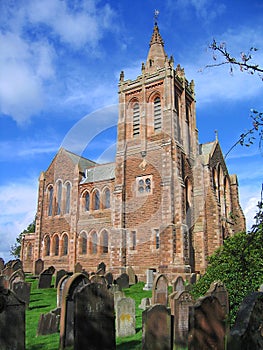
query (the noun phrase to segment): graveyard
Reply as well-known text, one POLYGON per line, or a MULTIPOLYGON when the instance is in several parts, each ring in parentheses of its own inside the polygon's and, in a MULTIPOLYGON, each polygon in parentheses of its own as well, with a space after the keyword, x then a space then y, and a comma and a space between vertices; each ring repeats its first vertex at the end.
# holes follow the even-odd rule
POLYGON ((74 273, 63 270, 56 271, 52 265, 45 269, 43 261, 36 261, 36 275, 24 274, 21 260, 14 260, 4 264, 1 260, 0 291, 0 349, 29 350, 43 349, 52 350, 82 349, 99 350, 138 350, 183 350, 216 349, 221 350, 250 349, 257 350, 263 348, 262 326, 263 322, 263 285, 259 290, 249 294, 242 302, 234 325, 230 327, 228 320, 229 310, 229 296, 224 284, 215 280, 204 295, 195 299, 191 292, 199 276, 193 273, 187 281, 180 275, 172 282, 163 274, 157 273, 150 269, 146 271, 146 281, 139 281, 131 266, 117 276, 111 273, 103 262, 98 265, 97 271, 89 273, 81 268, 81 264, 76 264, 74 273))

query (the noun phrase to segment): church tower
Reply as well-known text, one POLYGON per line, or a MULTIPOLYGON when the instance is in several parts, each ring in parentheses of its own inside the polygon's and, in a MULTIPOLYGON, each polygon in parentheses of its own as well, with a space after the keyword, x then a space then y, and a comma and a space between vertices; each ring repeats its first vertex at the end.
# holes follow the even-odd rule
POLYGON ((115 206, 114 227, 122 231, 122 265, 140 266, 141 274, 149 267, 168 273, 190 272, 194 270, 193 244, 191 234, 193 203, 193 166, 198 153, 198 136, 196 126, 194 90, 194 82, 189 84, 185 77, 184 72, 179 65, 174 69, 173 57, 168 58, 164 48, 164 43, 159 31, 157 23, 155 23, 149 46, 149 50, 146 63, 142 63, 141 74, 134 81, 124 79, 124 72, 120 73, 119 90, 119 114, 115 180, 115 206))

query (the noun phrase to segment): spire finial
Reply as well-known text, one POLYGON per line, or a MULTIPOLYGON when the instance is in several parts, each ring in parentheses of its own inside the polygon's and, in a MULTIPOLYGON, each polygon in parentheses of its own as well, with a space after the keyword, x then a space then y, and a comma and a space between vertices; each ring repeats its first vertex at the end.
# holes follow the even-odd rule
POLYGON ((160 10, 156 9, 154 11, 154 15, 155 25, 157 25, 158 21, 158 17, 160 12, 158 11, 160 10))
POLYGON ((215 132, 215 140, 218 141, 218 130, 213 131, 215 132))

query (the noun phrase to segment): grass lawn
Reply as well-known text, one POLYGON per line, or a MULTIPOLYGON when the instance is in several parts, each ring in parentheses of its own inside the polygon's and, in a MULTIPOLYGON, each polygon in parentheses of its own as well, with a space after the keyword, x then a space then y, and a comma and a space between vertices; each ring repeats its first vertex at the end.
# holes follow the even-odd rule
MULTIPOLYGON (((59 346, 59 333, 45 336, 36 336, 38 322, 40 314, 48 312, 56 308, 56 288, 44 289, 38 289, 37 286, 38 280, 28 277, 27 282, 32 282, 31 290, 31 294, 29 307, 26 313, 26 350, 57 350, 59 346)), ((144 282, 139 282, 139 283, 124 290, 126 297, 130 297, 134 299, 136 304, 136 334, 133 336, 122 338, 118 337, 116 340, 117 350, 137 350, 141 349, 142 329, 142 310, 138 308, 142 298, 147 297, 151 297, 152 291, 143 291, 144 282)))

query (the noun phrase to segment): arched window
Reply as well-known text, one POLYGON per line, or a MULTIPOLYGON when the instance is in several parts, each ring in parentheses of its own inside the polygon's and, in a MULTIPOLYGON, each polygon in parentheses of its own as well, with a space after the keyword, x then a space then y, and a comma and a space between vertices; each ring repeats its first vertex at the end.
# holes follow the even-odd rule
POLYGON ((63 244, 62 248, 63 246, 62 253, 63 255, 67 255, 68 253, 68 237, 66 233, 63 237, 63 244))
POLYGON ((93 196, 93 209, 95 210, 99 210, 100 208, 100 194, 98 190, 95 190, 93 196))
POLYGON ((59 239, 58 235, 55 235, 54 238, 54 255, 57 256, 59 255, 59 239))
POLYGON ((87 236, 85 232, 83 232, 80 237, 80 254, 87 254, 87 236))
POLYGON ((67 183, 66 186, 66 196, 65 211, 66 214, 69 214, 70 210, 70 206, 71 194, 71 187, 70 183, 67 183))
POLYGON ((156 131, 161 130, 162 126, 161 111, 161 102, 160 97, 156 97, 154 100, 154 131, 156 131))
POLYGON ((111 207, 110 198, 110 190, 108 189, 106 189, 104 193, 104 206, 106 209, 111 207))
POLYGON ((96 254, 97 252, 97 245, 98 241, 97 234, 95 231, 91 236, 91 252, 92 254, 96 254))
POLYGON ((57 209, 56 213, 57 215, 61 214, 61 208, 62 192, 62 182, 60 181, 58 181, 57 186, 57 209))
POLYGON ((89 211, 90 209, 90 195, 88 191, 85 195, 85 211, 89 211))
POLYGON ((104 230, 102 234, 102 246, 103 244, 102 251, 104 253, 108 253, 108 235, 107 231, 104 230))
POLYGON ((29 260, 31 259, 32 255, 32 245, 30 242, 27 247, 27 254, 26 258, 29 260))
POLYGON ((133 136, 139 135, 140 133, 140 113, 139 104, 137 103, 135 103, 133 107, 133 136))
POLYGON ((49 186, 48 193, 48 216, 52 216, 53 206, 53 193, 54 191, 52 185, 50 188, 49 186))
POLYGON ((44 242, 44 254, 45 256, 49 256, 50 254, 50 237, 48 236, 46 236, 44 242))

